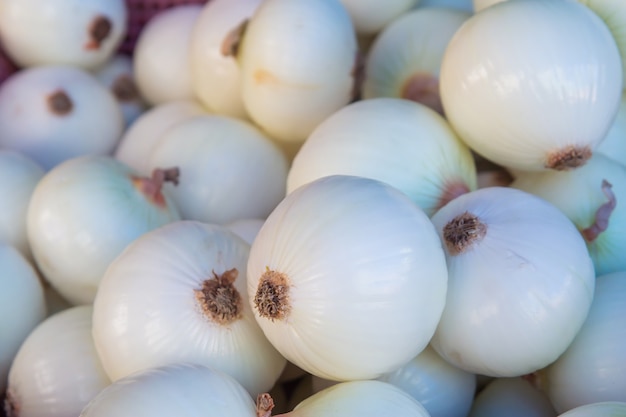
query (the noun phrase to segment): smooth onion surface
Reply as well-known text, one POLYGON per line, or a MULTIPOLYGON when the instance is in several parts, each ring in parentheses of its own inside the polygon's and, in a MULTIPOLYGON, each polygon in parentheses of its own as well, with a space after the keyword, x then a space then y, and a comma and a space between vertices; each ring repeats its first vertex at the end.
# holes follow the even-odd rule
POLYGON ((333 175, 308 183, 288 195, 268 217, 252 245, 248 265, 248 294, 256 318, 268 339, 289 361, 312 374, 326 379, 343 380, 374 378, 398 368, 416 356, 427 346, 439 319, 445 299, 447 275, 441 244, 430 221, 424 212, 400 191, 377 180, 341 175, 333 175))

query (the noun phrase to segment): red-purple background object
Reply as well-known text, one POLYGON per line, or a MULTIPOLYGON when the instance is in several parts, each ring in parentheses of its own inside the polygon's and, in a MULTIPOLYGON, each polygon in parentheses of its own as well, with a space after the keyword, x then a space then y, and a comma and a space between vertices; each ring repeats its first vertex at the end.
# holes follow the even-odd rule
POLYGON ((178 5, 193 4, 205 4, 209 0, 126 0, 128 11, 128 29, 127 34, 120 47, 119 51, 128 54, 132 54, 136 42, 140 32, 146 23, 155 15, 161 11, 178 5))

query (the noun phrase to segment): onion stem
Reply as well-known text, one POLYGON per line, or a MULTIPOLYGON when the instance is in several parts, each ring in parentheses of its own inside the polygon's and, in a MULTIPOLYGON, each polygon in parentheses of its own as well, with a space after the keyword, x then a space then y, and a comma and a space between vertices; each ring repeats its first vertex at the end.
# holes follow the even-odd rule
POLYGON ((612 185, 606 180, 602 180, 602 190, 608 200, 608 201, 600 206, 596 212, 594 224, 582 230, 581 233, 587 242, 592 242, 603 232, 608 228, 609 219, 616 206, 616 198, 612 190, 612 185))
POLYGON ((271 412, 274 407, 274 401, 269 393, 262 393, 257 396, 256 405, 256 417, 271 417, 271 412))

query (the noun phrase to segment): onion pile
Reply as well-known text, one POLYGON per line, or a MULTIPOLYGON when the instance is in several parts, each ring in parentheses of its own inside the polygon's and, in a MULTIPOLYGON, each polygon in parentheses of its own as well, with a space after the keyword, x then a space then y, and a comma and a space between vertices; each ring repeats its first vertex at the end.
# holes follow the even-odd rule
POLYGON ((626 2, 609 0, 51 0, 0 0, 0 57, 5 53, 11 66, 0 70, 0 172, 3 209, 0 219, 0 397, 5 417, 118 416, 366 417, 593 416, 626 415, 625 251, 626 205, 626 2))

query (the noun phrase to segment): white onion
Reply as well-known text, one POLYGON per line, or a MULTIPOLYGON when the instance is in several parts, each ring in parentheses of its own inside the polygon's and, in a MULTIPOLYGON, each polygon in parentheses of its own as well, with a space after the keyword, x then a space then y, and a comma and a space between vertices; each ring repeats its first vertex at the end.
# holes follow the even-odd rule
MULTIPOLYGON (((352 417, 368 417, 391 416, 414 417, 430 417, 428 411, 416 400, 404 391, 393 385, 385 382, 373 380, 350 381, 337 384, 315 394, 299 403, 291 412, 279 415, 274 417, 327 417, 331 416, 352 417)), ((258 412, 257 417, 269 417, 272 407, 270 398, 262 397, 257 403, 257 411, 270 410, 266 413, 258 412)))
POLYGON ((420 0, 389 0, 382 2, 375 0, 340 0, 350 15, 357 33, 361 35, 374 35, 378 33, 388 25, 418 4, 420 0))
POLYGON ((550 171, 546 172, 517 172, 515 180, 511 183, 512 187, 537 195, 557 207, 573 222, 583 235, 594 264, 596 274, 603 274, 626 269, 626 259, 623 254, 626 249, 626 204, 626 167, 600 154, 596 154, 583 166, 575 170, 563 172, 550 171))
POLYGON ((282 141, 303 142, 316 125, 352 99, 355 74, 354 70, 357 53, 356 35, 348 13, 338 0, 265 0, 257 9, 247 25, 238 53, 241 71, 243 101, 251 119, 276 140, 282 141))
POLYGON ((471 14, 457 9, 439 7, 418 8, 404 14, 392 22, 376 37, 367 56, 362 91, 363 98, 384 97, 400 97, 423 103, 441 113, 443 112, 439 92, 439 74, 441 62, 448 43, 454 34, 471 14))
POLYGON ((123 134, 114 153, 115 158, 135 169, 140 173, 146 175, 152 174, 148 165, 148 158, 152 149, 166 130, 177 123, 193 116, 208 113, 199 103, 192 100, 177 100, 154 106, 141 115, 123 134))
POLYGON ((192 362, 212 367, 230 374, 253 395, 269 390, 275 383, 287 362, 269 343, 258 326, 247 301, 246 284, 246 266, 249 250, 248 244, 226 228, 193 221, 181 221, 169 224, 142 236, 130 244, 124 252, 112 262, 102 279, 94 304, 93 337, 105 370, 114 382, 134 372, 157 366, 179 362, 192 362))
POLYGON ((20 347, 11 367, 8 381, 7 402, 10 416, 31 417, 61 417, 78 415, 87 403, 111 383, 102 367, 96 352, 91 332, 92 328, 92 307, 86 305, 73 307, 51 316, 40 323, 29 335, 20 347))
POLYGON ((92 302, 97 290, 99 282, 110 262, 132 241, 145 232, 180 218, 178 209, 168 195, 161 191, 163 178, 143 177, 122 163, 108 156, 84 156, 66 161, 51 170, 40 180, 32 194, 27 213, 27 234, 36 264, 44 276, 64 298, 73 304, 88 304, 92 302))
POLYGON ((135 82, 133 70, 133 61, 130 56, 122 54, 117 54, 110 59, 102 66, 93 71, 96 78, 108 88, 109 88, 119 103, 124 117, 126 127, 130 126, 146 109, 147 105, 140 95, 135 82))
POLYGON ((5 242, 15 247, 28 259, 32 261, 32 255, 27 237, 26 224, 26 213, 32 192, 45 173, 44 169, 31 158, 22 153, 15 151, 0 149, 0 178, 4 179, 0 184, 0 193, 3 202, 0 214, 0 242, 5 242))
POLYGON ((194 25, 191 36, 189 49, 193 91, 196 97, 210 109, 216 113, 238 118, 247 119, 247 112, 244 105, 241 90, 241 79, 240 68, 235 56, 246 23, 256 10, 262 0, 211 0, 203 8, 194 25))
POLYGON ((265 218, 285 194, 287 171, 287 160, 276 144, 250 123, 232 117, 206 114, 185 119, 163 133, 151 152, 148 161, 150 169, 174 166, 180 168, 180 181, 178 185, 166 184, 165 189, 170 193, 181 213, 182 218, 222 224, 245 218, 265 218))
POLYGON ((621 417, 626 415, 626 402, 600 402, 598 403, 588 404, 576 408, 559 415, 558 417, 621 417))
POLYGON ((593 302, 587 320, 564 354, 540 374, 540 381, 558 412, 563 412, 582 405, 603 401, 619 401, 626 402, 626 331, 623 324, 626 319, 626 305, 624 301, 626 294, 626 269, 622 271, 601 275, 596 278, 596 288, 593 302))
POLYGON ((189 58, 190 42, 192 29, 202 9, 202 5, 196 4, 183 4, 167 8, 158 13, 148 21, 139 34, 133 53, 133 67, 136 83, 143 98, 152 105, 156 105, 175 100, 190 100, 195 98, 193 91, 189 58))
POLYGON ((0 5, 0 34, 4 49, 14 62, 21 67, 31 67, 45 65, 69 65, 87 69, 96 68, 108 60, 115 52, 126 34, 128 13, 125 0, 47 0, 44 5, 38 0, 1 0, 0 5))
POLYGON ((247 417, 255 417, 255 403, 245 389, 234 379, 225 373, 199 365, 179 363, 145 370, 116 381, 101 391, 81 412, 80 417, 168 417, 175 416, 196 417, 222 417, 226 416, 247 417))
POLYGON ((408 100, 395 98, 375 98, 352 103, 337 111, 318 126, 302 146, 293 161, 287 179, 287 193, 291 192, 303 185, 321 177, 338 174, 361 176, 385 182, 403 192, 430 216, 439 208, 457 195, 476 189, 476 170, 470 150, 456 135, 444 118, 426 106, 408 100))
POLYGON ((470 17, 456 33, 445 52, 441 67, 440 90, 446 116, 461 138, 479 154, 502 166, 525 170, 572 169, 582 165, 605 136, 617 112, 622 92, 622 71, 620 55, 613 37, 603 21, 585 6, 573 1, 522 0, 501 2, 470 17), (528 22, 532 22, 532 30, 528 30, 528 22))
POLYGON ((392 384, 404 390, 421 403, 429 413, 431 417, 466 417, 472 405, 476 389, 476 376, 451 365, 438 355, 431 346, 429 346, 413 359, 399 369, 383 376, 378 379, 392 384))
POLYGON ((37 324, 45 318, 46 310, 43 287, 35 270, 29 261, 13 246, 0 242, 0 329, 2 329, 2 343, 0 343, 0 393, 4 392, 10 367, 13 360, 21 345, 28 335, 37 324))
POLYGON ((327 379, 344 380, 374 378, 397 369, 422 351, 433 334, 444 304, 447 281, 447 273, 440 242, 427 215, 399 190, 376 180, 350 176, 335 175, 318 179, 299 188, 287 196, 268 217, 252 245, 248 265, 248 293, 257 320, 269 340, 288 360, 311 374, 327 379))
POLYGON ((431 343, 435 350, 451 363, 469 372, 498 377, 513 377, 533 372, 548 365, 563 353, 583 324, 593 299, 595 275, 592 261, 582 236, 570 220, 553 205, 533 195, 516 189, 501 187, 491 187, 474 191, 457 197, 437 212, 432 220, 444 244, 449 274, 447 300, 443 314, 431 343))
POLYGON ((512 417, 555 417, 557 414, 548 397, 528 381, 520 377, 512 378, 497 378, 489 383, 476 397, 468 417, 499 417, 503 416, 512 417))
POLYGON ((3 83, 0 92, 0 147, 19 151, 30 157, 47 170, 70 158, 90 154, 108 154, 114 149, 122 134, 124 127, 124 121, 120 106, 111 92, 90 73, 76 67, 66 66, 39 66, 17 72, 3 83))

